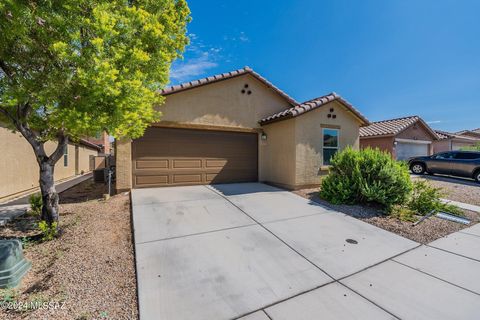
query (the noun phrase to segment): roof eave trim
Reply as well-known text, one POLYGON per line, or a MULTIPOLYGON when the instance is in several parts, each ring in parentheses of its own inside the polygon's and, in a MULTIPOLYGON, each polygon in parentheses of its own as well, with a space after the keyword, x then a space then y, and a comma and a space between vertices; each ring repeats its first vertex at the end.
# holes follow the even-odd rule
POLYGON ((380 138, 395 137, 396 134, 388 133, 390 134, 384 134, 372 135, 364 136, 360 135, 360 139, 365 139, 376 138, 380 138))
POLYGON ((165 96, 189 90, 210 84, 219 82, 227 80, 249 74, 265 85, 268 89, 272 90, 277 94, 287 100, 290 105, 294 106, 299 104, 298 102, 280 89, 278 88, 272 83, 249 67, 245 67, 245 68, 233 71, 228 72, 220 75, 216 75, 205 78, 195 80, 185 83, 179 84, 180 88, 175 89, 171 89, 171 91, 165 92, 161 92, 166 89, 158 91, 160 95, 165 96), (188 85, 186 84, 198 81, 209 78, 214 78, 204 83, 200 83, 188 85))
POLYGON ((84 139, 80 139, 78 143, 84 145, 84 146, 96 149, 97 151, 101 151, 103 149, 100 146, 94 143, 88 141, 84 139))
POLYGON ((335 98, 314 108, 312 108, 303 112, 295 114, 289 113, 289 115, 275 118, 270 120, 264 121, 259 121, 259 124, 262 125, 297 117, 308 113, 311 111, 316 110, 327 104, 331 102, 337 101, 341 103, 347 110, 349 112, 354 115, 355 118, 360 122, 362 127, 370 124, 371 123, 352 106, 352 105, 335 93, 331 93, 335 96, 335 98))

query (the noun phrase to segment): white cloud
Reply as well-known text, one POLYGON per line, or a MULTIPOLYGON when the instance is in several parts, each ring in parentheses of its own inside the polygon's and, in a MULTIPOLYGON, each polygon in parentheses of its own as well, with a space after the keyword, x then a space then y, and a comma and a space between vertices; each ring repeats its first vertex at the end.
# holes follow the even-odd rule
POLYGON ((426 121, 427 124, 438 124, 444 122, 441 120, 435 120, 431 121, 426 121))
POLYGON ((202 40, 199 36, 193 33, 189 33, 190 43, 184 53, 184 60, 175 60, 171 67, 170 74, 171 85, 193 80, 205 75, 209 69, 219 66, 217 62, 223 59, 222 54, 222 48, 206 44, 202 40))
POLYGON ((249 40, 248 36, 242 31, 239 36, 238 39, 243 42, 248 42, 249 40))
POLYGON ((184 61, 173 64, 170 73, 170 78, 175 82, 184 82, 190 80, 195 77, 197 77, 205 73, 208 69, 213 68, 219 65, 214 61, 210 54, 206 52, 199 57, 194 58, 184 61))
POLYGON ((229 41, 234 42, 238 41, 243 42, 249 42, 250 40, 246 33, 242 31, 239 34, 230 36, 228 35, 224 35, 223 38, 224 41, 229 41))

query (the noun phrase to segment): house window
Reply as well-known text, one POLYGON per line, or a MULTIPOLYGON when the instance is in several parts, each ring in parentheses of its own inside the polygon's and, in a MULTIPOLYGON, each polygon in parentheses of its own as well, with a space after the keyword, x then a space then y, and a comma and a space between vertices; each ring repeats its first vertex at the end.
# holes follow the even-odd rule
POLYGON ((323 164, 326 165, 330 165, 330 162, 334 154, 338 151, 339 145, 339 140, 338 142, 339 134, 339 130, 337 129, 324 128, 323 131, 323 164))
POLYGON ((64 162, 64 167, 67 167, 68 165, 68 144, 66 147, 65 145, 63 158, 64 162))

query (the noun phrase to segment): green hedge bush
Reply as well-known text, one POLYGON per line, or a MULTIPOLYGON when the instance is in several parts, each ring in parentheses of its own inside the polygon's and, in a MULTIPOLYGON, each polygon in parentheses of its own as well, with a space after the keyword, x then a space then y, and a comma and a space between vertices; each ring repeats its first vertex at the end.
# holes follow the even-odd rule
POLYGON ((407 205, 410 210, 414 213, 420 215, 425 215, 433 211, 435 212, 442 211, 453 214, 463 216, 463 213, 460 208, 450 204, 443 203, 440 199, 443 195, 441 189, 432 186, 426 181, 415 181, 413 184, 413 191, 407 205))
POLYGON ((393 160, 390 154, 379 150, 369 148, 359 151, 347 148, 333 156, 331 163, 331 167, 329 175, 322 182, 320 196, 324 199, 335 204, 370 204, 379 205, 385 209, 390 210, 395 205, 406 203, 412 190, 412 186, 407 165, 404 163, 393 160))

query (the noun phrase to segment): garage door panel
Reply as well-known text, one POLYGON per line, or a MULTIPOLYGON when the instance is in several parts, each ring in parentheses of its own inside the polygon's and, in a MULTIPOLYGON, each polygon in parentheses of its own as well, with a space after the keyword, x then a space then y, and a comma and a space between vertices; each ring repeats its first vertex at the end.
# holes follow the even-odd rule
POLYGON ((135 184, 138 185, 167 185, 168 183, 168 175, 140 175, 135 177, 135 184))
POLYGON ((421 156, 427 156, 429 153, 429 145, 427 144, 412 143, 404 142, 398 142, 396 148, 396 155, 398 160, 406 160, 412 157, 421 156))
POLYGON ((187 168, 188 169, 194 168, 199 169, 197 168, 202 168, 202 159, 184 159, 178 160, 180 159, 174 159, 172 162, 172 168, 175 169, 187 168))
POLYGON ((223 132, 166 128, 150 128, 142 138, 133 141, 132 145, 133 169, 133 180, 134 188, 143 187, 219 183, 257 181, 257 135, 253 133, 223 132))
POLYGON ((167 160, 137 160, 136 165, 136 169, 153 169, 158 168, 156 169, 168 168, 169 166, 169 161, 167 160))

